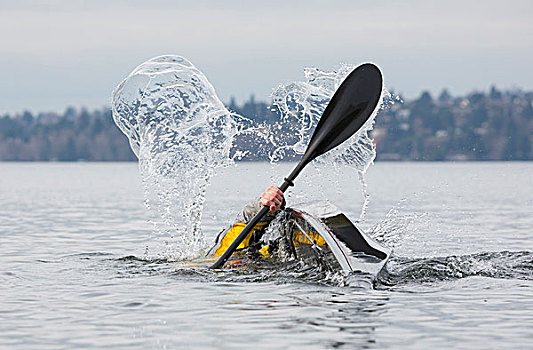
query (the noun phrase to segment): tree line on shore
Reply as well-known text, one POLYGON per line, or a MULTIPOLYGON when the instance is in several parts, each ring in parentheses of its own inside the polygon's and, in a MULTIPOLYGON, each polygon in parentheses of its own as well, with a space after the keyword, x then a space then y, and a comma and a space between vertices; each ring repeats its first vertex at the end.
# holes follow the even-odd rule
MULTIPOLYGON (((436 99, 425 91, 416 99, 391 104, 378 114, 372 135, 377 147, 377 160, 420 160, 431 161, 454 160, 533 160, 533 92, 525 92, 520 90, 502 91, 492 87, 488 93, 476 92, 454 98, 445 89, 436 99)), ((62 113, 40 113, 35 115, 27 111, 16 115, 4 115, 0 117, 0 161, 132 161, 137 159, 131 150, 127 139, 113 122, 111 111, 107 108, 91 111, 69 107, 62 113)), ((265 102, 256 101, 252 96, 248 101, 239 106, 233 98, 227 106, 230 110, 261 123, 272 124, 279 120, 279 115, 265 102)), ((266 156, 264 151, 249 153, 248 160, 265 160, 266 156)))

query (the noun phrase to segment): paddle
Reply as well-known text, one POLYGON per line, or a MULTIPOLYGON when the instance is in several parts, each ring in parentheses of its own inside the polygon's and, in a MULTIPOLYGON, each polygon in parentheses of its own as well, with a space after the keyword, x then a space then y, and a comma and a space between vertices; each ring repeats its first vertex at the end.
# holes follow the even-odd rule
MULTIPOLYGON (((361 128, 375 110, 380 99, 382 88, 382 76, 379 68, 372 64, 366 63, 354 69, 340 85, 324 112, 316 128, 306 151, 301 160, 279 188, 284 193, 290 186, 294 186, 293 182, 305 166, 315 158, 341 144, 361 128)), ((249 233, 256 225, 269 211, 269 207, 264 206, 247 225, 219 259, 210 267, 211 269, 220 268, 233 253, 249 233)))

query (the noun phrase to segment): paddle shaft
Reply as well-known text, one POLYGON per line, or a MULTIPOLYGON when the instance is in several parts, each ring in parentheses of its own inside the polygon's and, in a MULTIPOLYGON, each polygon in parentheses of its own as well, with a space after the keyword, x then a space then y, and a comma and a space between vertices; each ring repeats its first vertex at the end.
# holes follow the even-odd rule
MULTIPOLYGON (((269 206, 264 206, 246 226, 239 235, 226 250, 222 255, 209 269, 214 269, 222 267, 224 264, 246 237, 261 220, 269 211, 269 206)), ((301 169, 300 164, 298 165, 291 174, 284 182, 279 188, 283 193, 287 190, 289 186, 293 186, 293 180, 297 175, 301 169)))

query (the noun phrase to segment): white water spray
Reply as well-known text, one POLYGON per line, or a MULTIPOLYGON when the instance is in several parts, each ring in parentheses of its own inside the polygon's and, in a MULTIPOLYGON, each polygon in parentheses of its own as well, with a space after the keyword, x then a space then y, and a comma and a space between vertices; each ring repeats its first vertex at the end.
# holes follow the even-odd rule
MULTIPOLYGON (((258 125, 227 110, 217 96, 213 87, 204 75, 190 62, 181 56, 167 55, 151 59, 137 67, 117 88, 113 95, 112 109, 115 122, 129 139, 132 149, 139 159, 139 164, 145 191, 146 204, 158 238, 165 243, 166 249, 161 255, 166 258, 183 259, 197 257, 206 246, 205 237, 200 228, 206 189, 216 168, 230 164, 242 155, 261 149, 268 149, 271 163, 297 158, 304 152, 323 112, 338 86, 355 67, 350 65, 341 65, 338 70, 329 72, 309 68, 305 70, 305 81, 280 86, 272 92, 273 103, 279 112, 280 120, 274 125, 258 125), (243 136, 252 142, 240 143, 241 149, 233 149, 236 136, 243 136)), ((364 186, 364 174, 375 157, 375 147, 368 134, 373 126, 376 111, 360 130, 346 142, 313 162, 320 178, 320 168, 349 166, 357 172, 357 177, 363 186, 364 206, 361 214, 363 218, 369 198, 364 186)), ((330 179, 314 178, 312 183, 319 184, 330 179)), ((384 90, 380 100, 382 106, 383 96, 389 93, 384 90)))
POLYGON ((116 123, 129 139, 132 149, 138 157, 145 192, 146 204, 158 235, 167 245, 166 257, 189 258, 196 256, 206 246, 200 226, 206 190, 215 168, 231 163, 229 155, 233 137, 238 131, 237 121, 217 97, 214 89, 205 76, 184 57, 167 55, 154 58, 138 66, 115 90, 112 103, 113 117, 116 123))
MULTIPOLYGON (((280 126, 277 130, 279 134, 284 133, 287 126, 296 131, 296 137, 285 137, 279 136, 270 138, 274 144, 274 150, 270 156, 271 161, 275 162, 290 154, 303 155, 323 112, 336 90, 356 66, 343 64, 338 69, 331 71, 324 71, 314 68, 304 69, 305 81, 281 85, 272 92, 273 103, 279 110, 281 115, 280 126)), ((377 108, 360 130, 342 144, 318 158, 313 162, 320 175, 320 169, 331 167, 334 171, 334 179, 338 178, 342 167, 348 166, 358 173, 356 177, 362 186, 363 204, 359 220, 364 218, 370 199, 366 186, 364 175, 376 156, 375 146, 369 134, 373 127, 376 115, 391 102, 391 93, 383 89, 377 108)), ((320 178, 313 181, 320 182, 320 178)))

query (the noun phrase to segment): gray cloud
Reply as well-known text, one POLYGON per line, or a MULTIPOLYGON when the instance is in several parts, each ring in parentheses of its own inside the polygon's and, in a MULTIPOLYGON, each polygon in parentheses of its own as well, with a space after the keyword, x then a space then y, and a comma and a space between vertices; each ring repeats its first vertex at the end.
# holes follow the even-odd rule
POLYGON ((271 88, 282 82, 299 79, 305 66, 331 68, 340 62, 357 63, 372 60, 383 68, 387 85, 410 96, 418 95, 423 88, 436 92, 447 86, 454 94, 476 89, 487 89, 492 83, 504 87, 515 85, 531 89, 533 74, 529 68, 533 55, 533 25, 530 17, 533 7, 530 1, 450 1, 444 2, 422 1, 401 2, 317 1, 198 1, 193 3, 181 1, 89 1, 22 1, 17 2, 0 2, 0 72, 4 82, 0 88, 0 111, 62 109, 69 104, 95 107, 107 104, 112 90, 136 65, 153 56, 168 53, 182 54, 192 60, 209 77, 223 100, 227 101, 232 93, 242 100, 253 92, 263 99, 267 98, 271 88))

